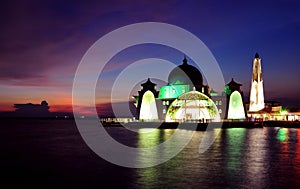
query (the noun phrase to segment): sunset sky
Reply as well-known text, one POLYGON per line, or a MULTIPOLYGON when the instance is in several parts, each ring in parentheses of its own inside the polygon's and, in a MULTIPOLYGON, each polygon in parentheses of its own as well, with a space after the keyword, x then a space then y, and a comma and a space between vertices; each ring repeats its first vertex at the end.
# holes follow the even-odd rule
MULTIPOLYGON (((71 111, 72 101, 72 85, 76 69, 86 51, 102 36, 125 25, 141 22, 162 22, 172 24, 188 30, 202 40, 211 51, 218 62, 227 84, 233 78, 238 82, 243 84, 242 88, 246 96, 249 96, 249 92, 253 59, 256 52, 261 55, 265 94, 265 100, 280 100, 284 106, 291 106, 300 107, 300 61, 300 1, 225 1, 170 1, 137 1, 80 1, 40 0, 16 1, 1 2, 0 11, 0 21, 1 25, 0 36, 0 111, 14 110, 13 103, 39 103, 46 99, 51 107, 49 111, 71 111)), ((109 89, 120 72, 131 63, 140 59, 149 58, 160 58, 168 60, 178 65, 182 63, 183 53, 157 45, 142 45, 127 49, 115 56, 106 66, 101 77, 100 75, 97 104, 106 103, 110 96, 109 89)))

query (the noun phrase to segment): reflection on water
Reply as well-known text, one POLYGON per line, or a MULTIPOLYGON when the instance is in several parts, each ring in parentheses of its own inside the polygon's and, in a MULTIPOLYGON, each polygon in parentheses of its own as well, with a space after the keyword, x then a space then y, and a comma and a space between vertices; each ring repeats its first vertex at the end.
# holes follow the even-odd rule
POLYGON ((264 128, 262 129, 264 130, 258 129, 257 131, 253 129, 247 130, 247 137, 248 141, 244 141, 245 145, 247 146, 243 147, 246 149, 245 154, 246 154, 243 160, 246 176, 246 183, 249 183, 248 187, 255 188, 269 187, 268 186, 268 176, 265 171, 265 169, 268 169, 266 161, 267 161, 266 156, 269 152, 265 138, 266 130, 268 129, 264 128))
POLYGON ((140 129, 137 134, 138 134, 138 141, 136 142, 138 149, 138 156, 137 167, 141 167, 143 168, 152 166, 160 164, 169 160, 176 155, 189 143, 191 137, 192 139, 194 131, 183 130, 175 129, 177 130, 171 129, 140 129))
MULTIPOLYGON (((155 146, 160 144, 167 140, 173 134, 175 130, 173 129, 153 129, 148 132, 146 131, 150 129, 140 129, 138 135, 138 143, 137 147, 142 148, 147 148, 155 146)), ((155 182, 157 186, 163 185, 164 181, 164 180, 160 179, 166 176, 163 174, 167 174, 163 171, 163 168, 159 168, 159 166, 154 166, 156 167, 151 167, 143 169, 137 169, 139 176, 138 183, 150 184, 155 182)), ((149 157, 155 158, 159 159, 163 152, 155 151, 156 150, 152 151, 142 151, 143 154, 140 154, 139 161, 142 165, 147 163, 149 161, 149 157), (149 154, 146 153, 151 153, 149 154)), ((171 168, 172 166, 173 168, 173 176, 176 177, 180 175, 177 175, 179 170, 175 171, 178 166, 175 165, 180 165, 180 162, 174 161, 169 161, 172 162, 171 168)), ((164 151, 166 151, 171 148, 173 147, 168 142, 165 146, 164 151)), ((187 131, 182 131, 185 132, 187 131)))
POLYGON ((287 141, 288 137, 288 129, 286 128, 280 128, 278 131, 277 135, 277 139, 281 142, 283 142, 287 141))
POLYGON ((143 129, 139 129, 138 136, 138 142, 137 146, 140 148, 147 148, 155 146, 165 141, 173 134, 175 130, 173 129, 164 129, 166 130, 160 129, 150 129, 147 128, 143 129))
POLYGON ((171 139, 175 132, 179 133, 159 151, 142 151, 136 158, 141 165, 145 165, 170 153, 185 140, 187 135, 194 134, 191 140, 181 152, 170 160, 157 166, 140 169, 133 169, 121 167, 110 163, 99 157, 88 148, 79 134, 73 121, 26 120, 28 121, 17 121, 6 123, 1 122, 0 145, 2 150, 1 157, 3 177, 2 181, 11 185, 18 182, 24 185, 42 183, 38 186, 65 186, 69 189, 73 186, 84 188, 101 188, 105 186, 112 188, 297 188, 300 184, 300 129, 274 128, 264 128, 244 129, 240 128, 212 130, 208 131, 209 137, 216 138, 208 150, 203 153, 199 153, 199 146, 206 132, 201 131, 194 132, 185 130, 159 129, 149 130, 143 129, 136 133, 129 131, 124 128, 107 128, 108 133, 120 142, 129 146, 147 149, 171 139))
MULTIPOLYGON (((222 188, 226 187, 235 188, 271 188, 294 187, 300 184, 299 177, 300 179, 300 129, 272 128, 257 128, 253 129, 237 128, 221 130, 212 146, 204 153, 200 154, 198 151, 199 145, 205 133, 200 131, 195 133, 191 141, 184 150, 171 160, 163 164, 157 166, 144 169, 137 169, 138 176, 137 183, 140 186, 155 188, 175 187, 179 188, 187 186, 193 188, 222 188)), ((157 130, 146 135, 140 134, 138 146, 143 148, 149 144, 156 145, 167 139, 172 134, 173 130, 157 130), (158 136, 158 139, 153 139, 158 136)), ((218 134, 217 131, 206 131, 218 134)), ((147 162, 147 157, 142 160, 147 162)), ((180 132, 191 132, 183 130, 180 132)))
MULTIPOLYGON (((300 129, 297 129, 295 132, 297 137, 297 141, 295 141, 296 147, 296 149, 295 154, 296 152, 295 162, 299 162, 295 165, 297 166, 294 166, 295 172, 296 175, 300 175, 300 129)), ((300 178, 296 178, 299 179, 300 179, 300 178)))
POLYGON ((243 164, 242 159, 244 155, 244 148, 245 142, 244 144, 246 128, 234 128, 226 130, 226 136, 223 138, 226 138, 226 142, 224 154, 226 155, 225 161, 226 159, 226 166, 225 164, 226 170, 226 176, 229 176, 229 178, 235 178, 236 175, 239 175, 239 171, 241 168, 242 162, 243 164))

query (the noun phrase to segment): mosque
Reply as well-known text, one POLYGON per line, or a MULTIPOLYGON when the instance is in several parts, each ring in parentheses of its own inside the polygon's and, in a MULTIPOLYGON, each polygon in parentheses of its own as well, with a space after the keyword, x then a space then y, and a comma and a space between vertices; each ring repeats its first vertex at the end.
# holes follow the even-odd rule
POLYGON ((275 101, 265 101, 262 75, 261 58, 257 52, 254 57, 249 101, 245 104, 243 91, 241 89, 242 84, 238 83, 232 79, 229 83, 224 86, 224 91, 218 93, 214 91, 207 85, 203 84, 203 78, 201 72, 195 67, 189 64, 187 58, 184 57, 182 64, 176 67, 169 73, 168 80, 168 84, 157 90, 157 85, 149 78, 145 83, 141 84, 141 89, 135 97, 137 113, 136 117, 140 121, 154 121, 177 122, 199 122, 232 120, 251 121, 259 120, 260 121, 297 121, 300 113, 294 113, 283 110, 281 104, 275 101))
POLYGON ((247 117, 246 112, 243 92, 240 87, 241 85, 232 79, 225 87, 225 90, 219 94, 211 89, 208 85, 203 84, 203 78, 201 72, 195 67, 189 64, 187 58, 184 57, 182 64, 176 67, 169 73, 168 80, 168 84, 157 90, 157 85, 149 78, 145 83, 141 84, 141 89, 135 97, 137 110, 137 119, 141 121, 157 121, 174 122, 186 122, 195 121, 199 122, 216 121, 220 121, 226 119, 244 120, 247 117))

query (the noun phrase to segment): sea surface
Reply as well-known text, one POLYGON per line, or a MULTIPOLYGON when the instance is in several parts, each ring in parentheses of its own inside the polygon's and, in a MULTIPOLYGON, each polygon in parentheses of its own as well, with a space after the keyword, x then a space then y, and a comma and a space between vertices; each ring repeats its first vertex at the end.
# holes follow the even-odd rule
MULTIPOLYGON (((300 186, 300 129, 274 127, 246 129, 242 128, 222 129, 214 131, 216 138, 210 147, 203 153, 199 153, 199 146, 204 135, 205 131, 195 131, 192 139, 182 151, 167 162, 156 166, 145 168, 128 168, 115 165, 101 158, 89 148, 81 137, 74 120, 0 120, 0 135, 1 185, 7 184, 9 189, 13 187, 62 188, 183 188, 296 188, 300 186)), ((132 147, 144 147, 155 146, 168 139, 176 131, 172 129, 155 129, 145 134, 143 129, 137 132, 133 132, 121 127, 112 127, 106 129, 110 135, 120 142, 132 147)), ((183 129, 178 131, 183 139, 187 131, 183 129)), ((140 163, 147 163, 148 159, 143 158, 140 163)), ((177 146, 176 141, 170 146, 177 146)), ((172 150, 166 147, 165 151, 172 150)), ((106 145, 104 141, 101 145, 106 145)))

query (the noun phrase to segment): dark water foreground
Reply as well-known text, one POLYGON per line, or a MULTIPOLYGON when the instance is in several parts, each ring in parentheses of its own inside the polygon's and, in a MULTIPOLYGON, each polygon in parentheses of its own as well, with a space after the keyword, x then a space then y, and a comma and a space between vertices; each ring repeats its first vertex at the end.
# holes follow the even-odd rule
MULTIPOLYGON (((274 127, 249 129, 243 128, 234 128, 211 131, 216 133, 217 137, 215 141, 207 151, 200 154, 198 150, 205 131, 196 131, 190 143, 175 157, 163 164, 157 166, 141 169, 125 168, 110 163, 99 157, 87 147, 79 133, 73 120, 0 120, 0 137, 1 185, 9 184, 7 188, 31 186, 41 188, 55 188, 59 187, 72 188, 295 188, 300 186, 300 129, 274 127)), ((129 131, 121 127, 111 127, 106 130, 120 142, 133 147, 145 147, 154 146, 167 139, 174 133, 174 129, 157 129, 145 134, 143 128, 137 133, 129 131)), ((183 138, 187 132, 193 131, 180 130, 183 138)), ((147 159, 141 159, 141 163, 146 163, 147 159)), ((176 146, 176 142, 170 146, 176 146)))

